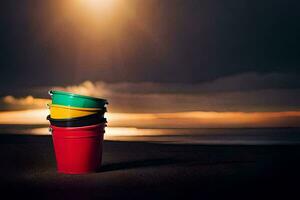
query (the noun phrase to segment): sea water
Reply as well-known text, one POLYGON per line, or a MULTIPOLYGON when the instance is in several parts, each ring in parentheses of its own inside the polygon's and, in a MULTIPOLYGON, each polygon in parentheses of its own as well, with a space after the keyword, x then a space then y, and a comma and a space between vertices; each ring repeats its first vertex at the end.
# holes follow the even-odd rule
MULTIPOLYGON (((197 144, 220 145, 224 144, 249 145, 258 145, 291 144, 300 144, 300 128, 196 128, 190 128, 179 129, 165 128, 161 129, 125 127, 106 127, 105 140, 120 141, 134 141, 160 143, 181 144, 197 144)), ((0 134, 11 134, 34 135, 50 135, 48 127, 44 126, 7 125, 0 125, 0 134)))

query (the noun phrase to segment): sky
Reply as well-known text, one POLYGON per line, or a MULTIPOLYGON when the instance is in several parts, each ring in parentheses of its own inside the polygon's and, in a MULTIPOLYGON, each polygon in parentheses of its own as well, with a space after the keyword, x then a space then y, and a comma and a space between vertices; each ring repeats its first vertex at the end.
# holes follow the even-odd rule
POLYGON ((34 120, 29 117, 27 123, 42 123, 48 90, 53 88, 106 98, 110 101, 109 110, 115 126, 164 126, 213 127, 231 127, 298 126, 300 121, 300 76, 299 3, 295 1, 260 1, 230 0, 225 2, 220 0, 147 0, 143 1, 135 0, 50 0, 40 1, 36 0, 6 1, 0 2, 0 123, 9 123, 12 118, 6 117, 20 115, 30 110, 34 120), (126 121, 126 117, 145 118, 145 122, 138 124, 126 121), (152 118, 157 124, 148 123, 152 118), (241 115, 244 120, 238 120, 241 115))

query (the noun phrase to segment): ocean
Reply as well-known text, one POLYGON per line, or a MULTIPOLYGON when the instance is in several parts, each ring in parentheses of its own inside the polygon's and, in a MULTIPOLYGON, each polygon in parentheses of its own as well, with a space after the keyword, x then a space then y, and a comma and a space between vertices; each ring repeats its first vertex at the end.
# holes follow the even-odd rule
MULTIPOLYGON (((156 143, 179 144, 194 144, 217 145, 271 145, 282 144, 287 145, 300 144, 300 128, 195 128, 188 128, 180 129, 176 128, 162 129, 157 128, 153 129, 149 128, 119 127, 106 127, 105 140, 120 141, 135 141, 156 143)), ((46 135, 50 135, 49 128, 44 125, 0 125, 0 134, 29 135, 34 135, 39 136, 46 135)))

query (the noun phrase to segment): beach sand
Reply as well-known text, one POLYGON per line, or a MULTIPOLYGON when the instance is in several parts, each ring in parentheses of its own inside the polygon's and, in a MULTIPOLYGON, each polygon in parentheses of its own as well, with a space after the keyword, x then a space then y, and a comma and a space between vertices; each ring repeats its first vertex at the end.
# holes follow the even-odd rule
POLYGON ((21 198, 30 197, 36 199, 166 199, 225 199, 268 199, 278 197, 286 199, 298 193, 300 172, 300 145, 272 145, 266 146, 242 145, 183 145, 159 144, 136 142, 119 142, 105 141, 103 159, 103 165, 99 172, 85 175, 64 175, 56 172, 52 141, 50 136, 32 136, 0 135, 0 180, 1 196, 8 195, 12 198, 17 197, 21 198))

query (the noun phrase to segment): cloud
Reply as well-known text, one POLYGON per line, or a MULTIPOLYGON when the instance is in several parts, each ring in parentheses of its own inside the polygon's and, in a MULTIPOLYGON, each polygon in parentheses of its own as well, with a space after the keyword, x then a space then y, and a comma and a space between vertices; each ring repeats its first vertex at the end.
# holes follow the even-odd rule
POLYGON ((253 73, 247 73, 239 74, 231 76, 223 77, 212 81, 197 85, 197 91, 200 92, 235 92, 239 91, 241 92, 258 90, 293 89, 300 89, 300 83, 299 81, 300 75, 296 74, 282 74, 278 73, 260 74, 251 72, 253 73))
POLYGON ((35 94, 47 94, 47 90, 54 89, 63 90, 76 93, 104 98, 108 99, 109 103, 109 112, 145 113, 172 112, 206 111, 227 112, 256 112, 254 111, 266 112, 275 111, 273 112, 300 110, 300 104, 298 100, 300 97, 300 88, 296 80, 299 75, 277 74, 265 74, 247 73, 218 79, 208 82, 200 84, 162 83, 141 82, 143 83, 108 83, 99 81, 97 82, 86 81, 78 85, 64 87, 42 88, 39 90, 33 90, 32 96, 22 98, 18 98, 11 96, 3 97, 0 109, 5 110, 11 110, 39 108, 44 108, 47 101, 46 99, 31 97, 35 94))
POLYGON ((160 83, 152 83, 148 82, 138 83, 111 83, 97 82, 93 83, 88 81, 76 86, 71 86, 63 88, 56 88, 86 95, 99 96, 108 99, 110 103, 109 110, 115 112, 143 112, 147 113, 164 112, 208 111, 217 111, 221 112, 236 111, 248 112, 261 111, 279 111, 300 110, 300 104, 298 100, 300 98, 300 88, 295 79, 299 78, 297 75, 268 74, 264 75, 253 73, 247 73, 218 79, 201 84, 160 83), (292 83, 296 83, 291 87, 292 83))
POLYGON ((29 96, 21 98, 17 98, 13 96, 4 96, 0 101, 1 105, 0 106, 1 110, 17 110, 34 109, 45 108, 48 101, 50 100, 39 98, 34 98, 33 96, 29 96))
POLYGON ((94 82, 87 81, 77 86, 59 87, 57 88, 69 91, 90 95, 108 95, 113 93, 124 94, 200 94, 224 92, 241 92, 259 90, 282 89, 300 89, 300 75, 294 74, 287 74, 271 73, 267 74, 249 73, 244 73, 220 78, 207 82, 194 84, 174 83, 145 82, 132 82, 134 83, 127 82, 107 83, 98 81, 93 83, 94 82))
POLYGON ((106 96, 111 94, 112 92, 110 86, 110 84, 107 84, 103 82, 98 82, 94 83, 90 81, 86 81, 76 86, 58 87, 54 87, 53 90, 62 90, 75 93, 78 94, 93 96, 106 96))

